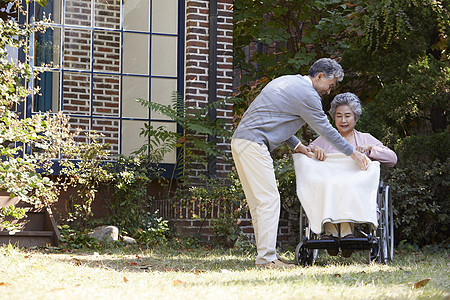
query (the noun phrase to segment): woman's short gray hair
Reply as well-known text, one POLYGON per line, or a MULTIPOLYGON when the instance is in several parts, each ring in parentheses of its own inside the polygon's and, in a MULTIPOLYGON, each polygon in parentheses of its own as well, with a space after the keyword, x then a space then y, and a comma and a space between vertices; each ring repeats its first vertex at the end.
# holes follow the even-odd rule
POLYGON ((337 78, 339 82, 343 80, 344 76, 344 72, 342 67, 339 64, 339 63, 332 59, 328 58, 322 58, 318 60, 310 67, 308 73, 311 77, 315 77, 317 75, 322 72, 325 76, 328 79, 336 77, 337 78))
POLYGON ((335 119, 336 108, 342 105, 348 105, 354 113, 356 120, 360 120, 359 119, 362 113, 362 106, 360 100, 355 94, 348 92, 346 93, 342 93, 335 96, 330 105, 331 105, 329 112, 330 115, 333 120, 335 119))

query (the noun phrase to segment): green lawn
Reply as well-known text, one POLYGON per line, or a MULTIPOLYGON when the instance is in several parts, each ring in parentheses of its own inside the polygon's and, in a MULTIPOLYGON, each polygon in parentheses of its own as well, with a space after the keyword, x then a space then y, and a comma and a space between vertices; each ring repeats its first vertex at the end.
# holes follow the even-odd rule
MULTIPOLYGON (((321 252, 319 261, 312 267, 299 267, 289 270, 262 269, 254 267, 254 255, 230 250, 219 250, 195 249, 173 250, 167 247, 161 247, 150 250, 141 250, 137 248, 114 248, 104 252, 80 251, 69 253, 53 249, 25 250, 5 246, 0 249, 0 299, 305 299, 410 299, 425 298, 450 299, 449 256, 446 251, 397 253, 394 262, 388 265, 366 264, 363 253, 356 253, 349 259, 330 257, 321 252), (431 279, 424 287, 414 288, 415 283, 427 278, 431 279)), ((293 259, 292 253, 286 251, 282 256, 287 259, 293 259)))

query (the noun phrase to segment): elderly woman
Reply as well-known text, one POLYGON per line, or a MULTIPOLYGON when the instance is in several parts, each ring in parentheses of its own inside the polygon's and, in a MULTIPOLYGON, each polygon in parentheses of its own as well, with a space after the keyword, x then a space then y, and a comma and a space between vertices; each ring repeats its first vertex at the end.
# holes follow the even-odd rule
MULTIPOLYGON (((336 96, 331 103, 331 107, 329 113, 334 122, 339 133, 358 151, 364 153, 369 158, 387 166, 394 166, 397 162, 397 157, 394 151, 385 146, 378 140, 368 133, 357 132, 354 128, 362 113, 362 107, 359 99, 354 93, 344 93, 336 96)), ((324 224, 324 234, 322 234, 322 239, 350 238, 354 237, 353 232, 353 223, 348 222, 334 223, 328 222, 324 224)), ((328 153, 338 153, 338 151, 323 138, 319 137, 307 146, 314 154, 315 158, 322 161, 326 159, 328 153)), ((345 257, 351 256, 351 251, 346 251, 341 254, 345 257)), ((337 255, 337 249, 328 252, 331 255, 337 255)))

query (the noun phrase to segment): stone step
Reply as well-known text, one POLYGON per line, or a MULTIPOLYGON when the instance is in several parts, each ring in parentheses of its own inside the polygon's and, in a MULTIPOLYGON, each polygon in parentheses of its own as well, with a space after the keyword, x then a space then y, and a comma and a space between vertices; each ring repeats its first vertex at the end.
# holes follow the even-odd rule
POLYGON ((20 230, 13 235, 10 234, 0 226, 0 245, 9 243, 18 245, 20 247, 37 247, 49 244, 53 246, 59 246, 60 240, 60 234, 50 208, 46 207, 37 209, 26 203, 15 203, 16 207, 24 208, 27 217, 23 219, 18 220, 7 217, 4 219, 9 221, 13 224, 21 225, 20 230))
POLYGON ((0 245, 2 244, 6 245, 10 243, 10 244, 15 245, 19 247, 37 247, 44 246, 47 244, 51 245, 55 245, 55 241, 57 238, 53 231, 23 231, 17 232, 11 236, 8 231, 0 231, 0 245))

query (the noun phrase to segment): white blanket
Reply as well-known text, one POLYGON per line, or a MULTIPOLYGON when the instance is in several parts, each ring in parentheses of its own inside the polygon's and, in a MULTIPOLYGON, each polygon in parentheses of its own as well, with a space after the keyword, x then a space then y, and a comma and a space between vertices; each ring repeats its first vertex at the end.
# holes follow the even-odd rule
POLYGON ((320 161, 313 158, 309 158, 303 154, 297 153, 292 155, 296 174, 297 194, 300 201, 310 222, 312 231, 317 234, 321 234, 323 224, 326 222, 338 223, 343 222, 348 222, 371 223, 374 227, 378 226, 376 208, 377 189, 379 184, 380 168, 380 163, 376 161, 372 161, 368 160, 368 171, 362 171, 351 158, 342 154, 328 154, 325 161, 320 161))

